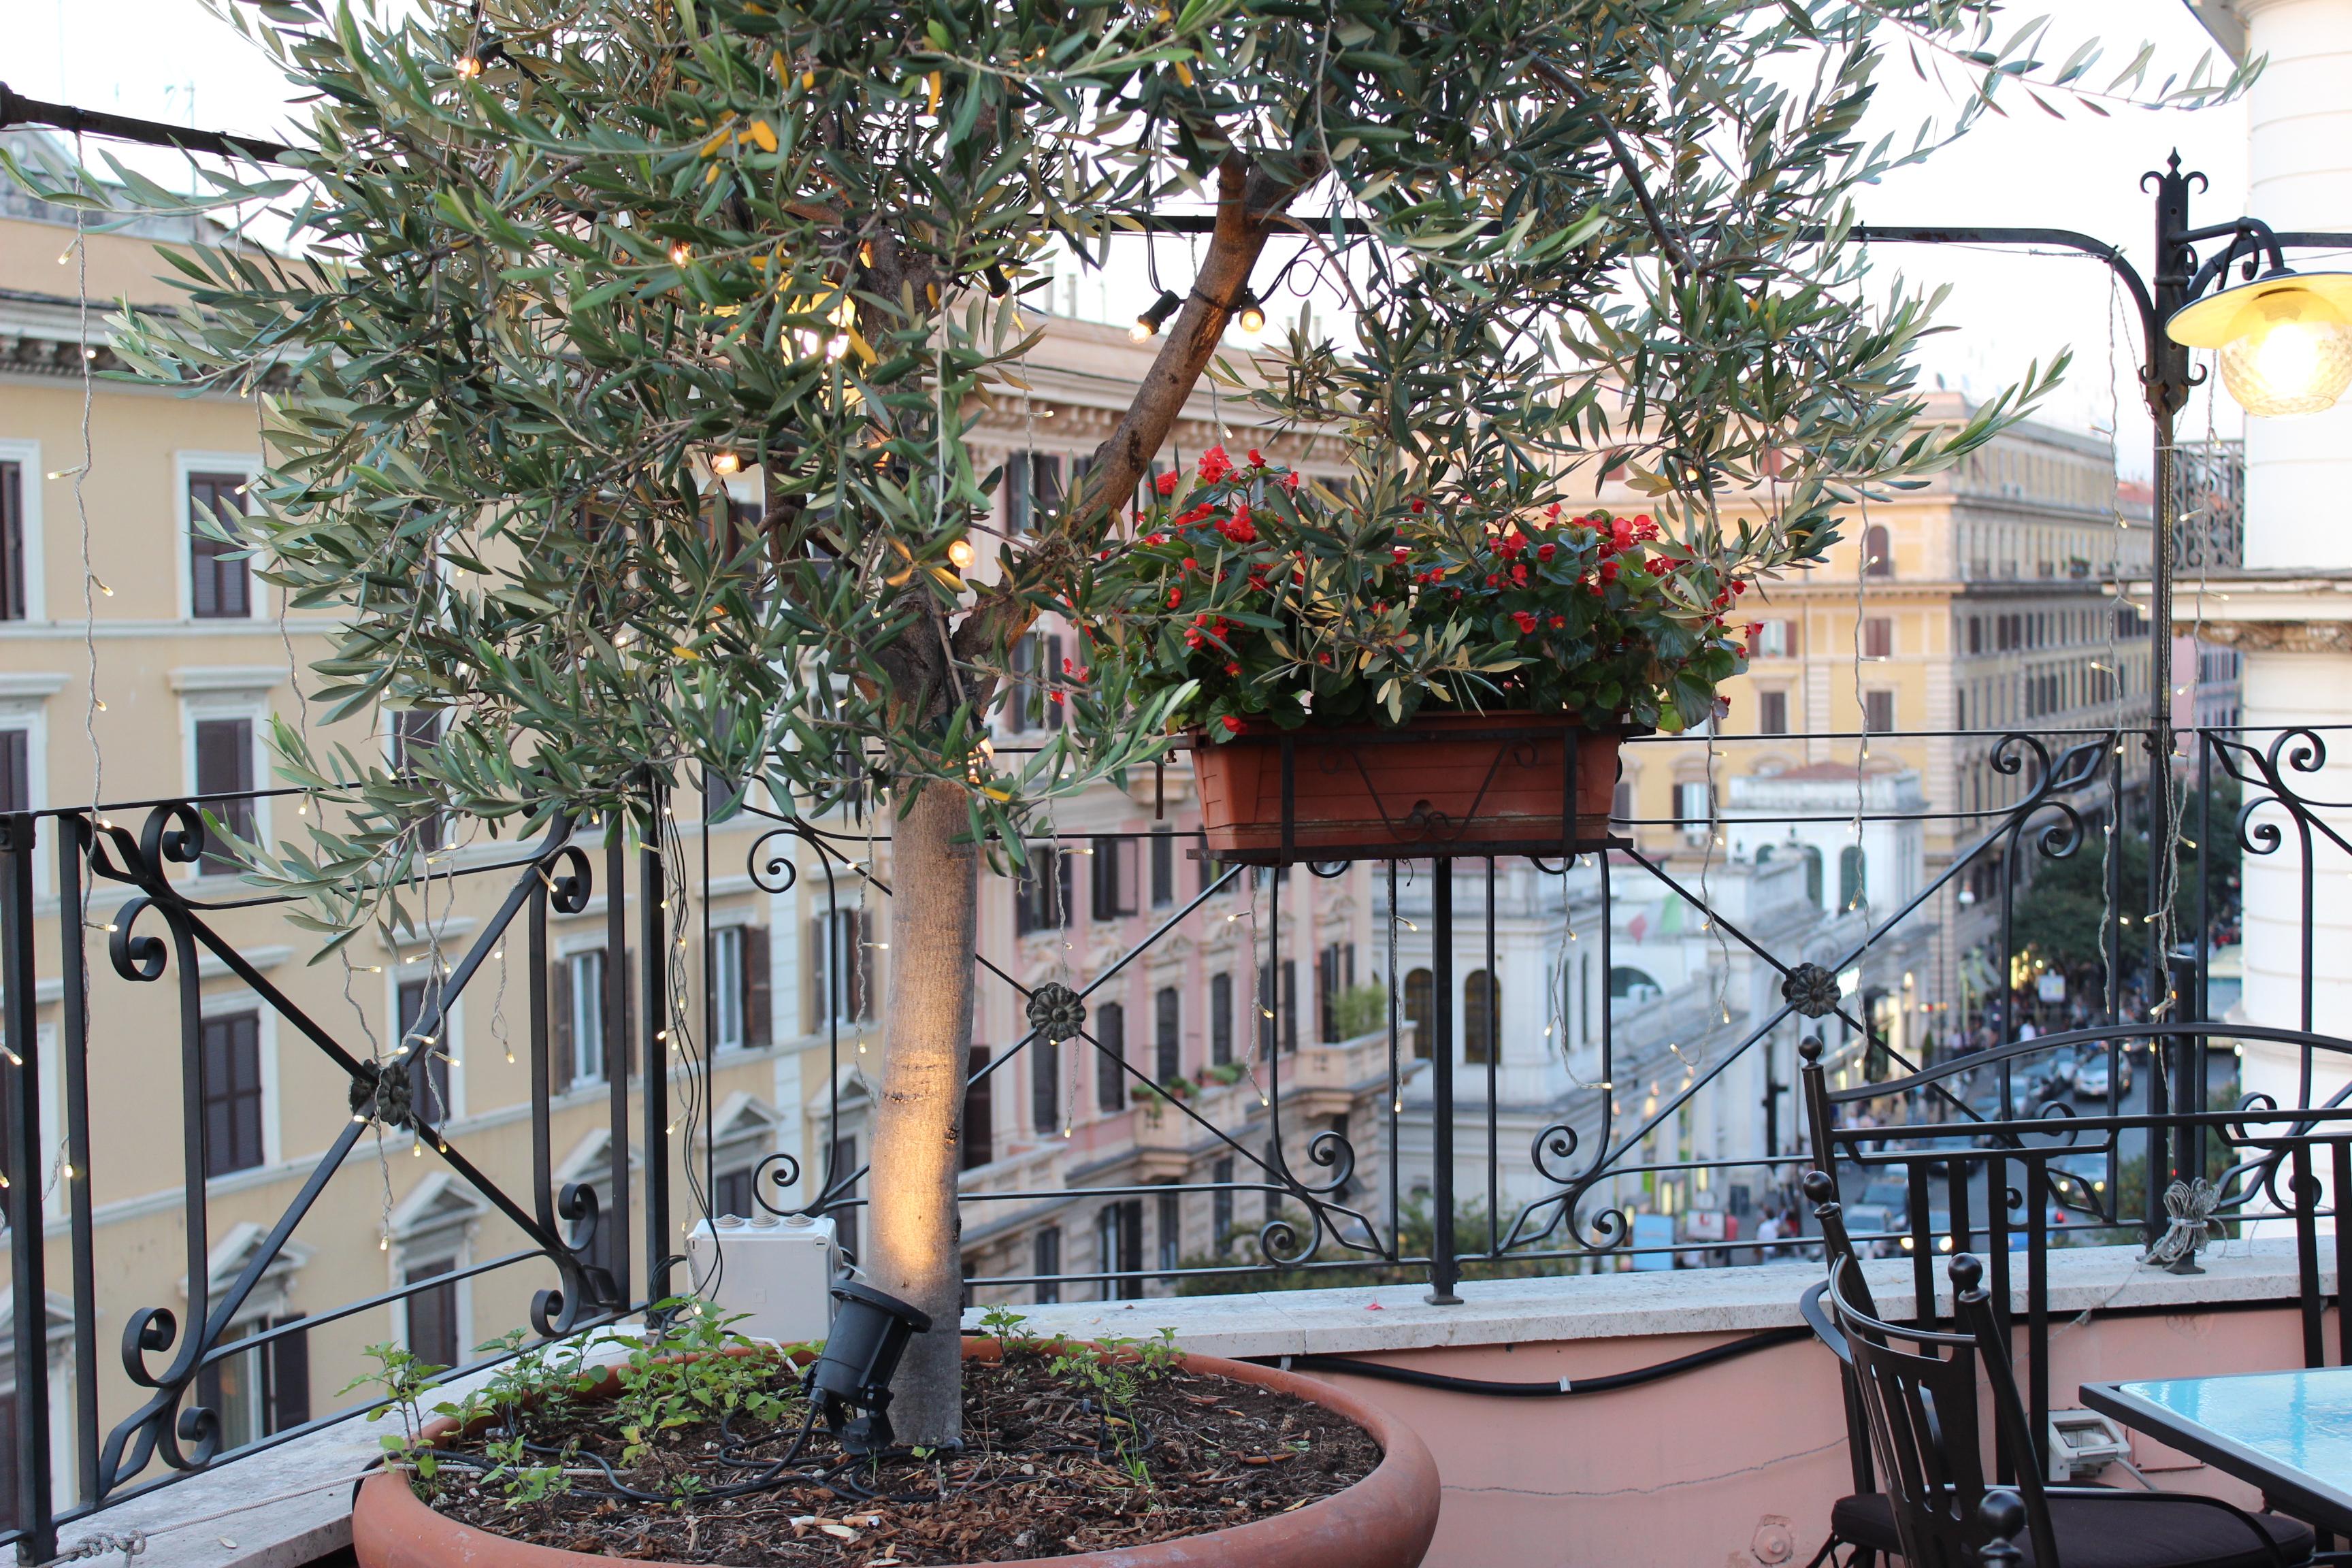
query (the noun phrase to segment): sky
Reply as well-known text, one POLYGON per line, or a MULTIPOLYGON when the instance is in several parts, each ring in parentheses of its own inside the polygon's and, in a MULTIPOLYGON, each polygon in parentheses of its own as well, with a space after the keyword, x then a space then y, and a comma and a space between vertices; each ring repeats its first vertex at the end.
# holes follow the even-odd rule
MULTIPOLYGON (((2191 207, 2194 222, 2234 216, 2243 201, 2245 113, 2242 103, 2191 112, 2118 109, 2106 120, 2079 108, 2054 121, 2020 97, 2007 119, 1990 118, 1962 141, 1862 195, 1859 211, 1866 223, 2070 227, 2123 246, 2144 273, 2150 266, 2152 208, 2137 182, 2174 150, 2211 182, 2191 207)), ((2094 260, 1924 247, 1878 247, 1874 261, 1882 274, 1953 289, 1939 321, 1951 329, 1923 346, 1922 371, 1982 398, 2067 346, 2075 353, 2075 370, 2043 407, 2054 424, 2105 431, 2121 419, 2120 465, 2126 476, 2146 477, 2148 428, 2134 382, 2136 324, 2109 316, 2114 300, 2105 267, 2094 260)), ((268 60, 193 0, 12 0, 7 82, 26 96, 224 131, 278 135, 296 118, 283 80, 268 60)), ((2103 41, 2110 76, 2145 40, 2157 46, 2156 75, 2188 71, 2211 41, 2178 0, 2041 0, 2014 14, 2053 16, 2053 58, 2088 37, 2103 41)), ((1899 56, 1885 68, 1878 113, 1883 128, 1906 130, 1923 117, 1950 112, 1945 91, 1917 79, 1899 56)), ((1080 300, 1083 312, 1128 320, 1150 295, 1139 268, 1129 267, 1080 300)), ((2183 436, 2201 434, 2210 417, 2225 436, 2238 433, 2234 405, 2200 395, 2183 421, 2183 436)), ((171 154, 130 154, 144 171, 167 178, 175 164, 171 154)), ((1183 270, 1182 261, 1163 252, 1163 272, 1183 270)))

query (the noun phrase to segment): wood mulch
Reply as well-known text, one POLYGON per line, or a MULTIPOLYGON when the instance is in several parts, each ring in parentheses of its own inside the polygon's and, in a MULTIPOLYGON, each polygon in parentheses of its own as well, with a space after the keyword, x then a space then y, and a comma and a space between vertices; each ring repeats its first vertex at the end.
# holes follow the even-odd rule
MULTIPOLYGON (((1346 1419, 1312 1404, 1243 1383, 1178 1370, 1141 1385, 1130 1407, 1131 1429, 1034 1354, 1013 1354, 1001 1363, 965 1363, 965 1448, 951 1454, 852 1462, 819 1427, 783 1484, 748 1495, 653 1503, 612 1494, 602 1472, 578 1459, 592 1451, 617 1467, 621 1443, 611 1430, 576 1416, 545 1437, 576 1443, 574 1491, 516 1505, 457 1466, 445 1467, 425 1492, 439 1512, 489 1531, 553 1548, 625 1558, 753 1568, 887 1568, 1011 1561, 1129 1547, 1222 1529, 1286 1511, 1337 1493, 1372 1472, 1382 1457, 1373 1438, 1346 1419)), ((671 1498, 741 1480, 747 1471, 718 1459, 722 1441, 736 1459, 775 1459, 789 1451, 803 1407, 795 1394, 791 1420, 764 1432, 739 1420, 726 1435, 713 1423, 677 1428, 635 1466, 612 1472, 625 1486, 671 1498)), ((798 1386, 791 1369, 779 1369, 778 1391, 798 1386)), ((479 1452, 478 1442, 454 1445, 454 1452, 479 1452)))

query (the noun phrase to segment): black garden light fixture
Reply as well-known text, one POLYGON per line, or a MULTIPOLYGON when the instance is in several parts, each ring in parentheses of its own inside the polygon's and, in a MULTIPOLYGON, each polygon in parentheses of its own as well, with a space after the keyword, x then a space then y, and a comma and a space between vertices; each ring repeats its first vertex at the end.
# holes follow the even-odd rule
POLYGON ((1133 341, 1143 342, 1157 335, 1167 321, 1181 306, 1181 299, 1171 290, 1163 289, 1157 299, 1138 318, 1129 335, 1133 341))
POLYGON ((888 1385, 911 1335, 929 1331, 933 1322, 928 1314, 887 1293, 849 1281, 832 1286, 830 1295, 839 1306, 823 1352, 806 1373, 805 1387, 843 1450, 861 1458, 886 1452, 895 1436, 887 1412, 892 1395, 888 1385))

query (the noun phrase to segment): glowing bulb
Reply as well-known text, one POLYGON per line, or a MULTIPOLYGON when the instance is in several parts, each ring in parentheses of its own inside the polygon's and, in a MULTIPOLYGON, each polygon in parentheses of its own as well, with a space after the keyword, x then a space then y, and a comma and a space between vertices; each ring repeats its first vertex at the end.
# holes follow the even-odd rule
POLYGON ((976 558, 976 551, 968 540, 960 538, 950 543, 947 553, 950 562, 960 573, 970 570, 976 558))
POLYGON ((483 69, 483 64, 479 58, 470 51, 457 58, 454 66, 457 75, 465 79, 472 79, 479 77, 483 69))
POLYGON ((2166 324, 2168 334, 2178 343, 2217 350, 2223 384, 2250 416, 2273 416, 2321 412, 2332 405, 2352 384, 2352 275, 2275 273, 2189 305, 2166 324))
POLYGON ((1254 298, 1245 302, 1236 318, 1242 334, 1248 339, 1255 340, 1262 336, 1266 327, 1266 319, 1264 310, 1254 298))
POLYGON ((742 467, 742 460, 739 454, 731 450, 722 450, 714 455, 709 461, 713 473, 724 477, 739 473, 742 467))
POLYGON ((673 264, 683 267, 689 263, 694 256, 691 245, 679 240, 672 245, 668 252, 669 258, 673 264))

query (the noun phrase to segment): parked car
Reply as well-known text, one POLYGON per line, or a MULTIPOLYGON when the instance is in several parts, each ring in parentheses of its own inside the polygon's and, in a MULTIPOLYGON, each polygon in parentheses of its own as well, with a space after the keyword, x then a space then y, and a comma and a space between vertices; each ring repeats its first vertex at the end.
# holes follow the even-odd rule
MULTIPOLYGON (((2100 1052, 2076 1066, 2073 1074, 2073 1097, 2076 1100, 2105 1100, 2109 1096, 2110 1061, 2107 1052, 2100 1052)), ((2133 1072, 2129 1056, 2118 1052, 2119 1069, 2116 1075, 2115 1090, 2119 1095, 2129 1092, 2133 1084, 2133 1072)))

